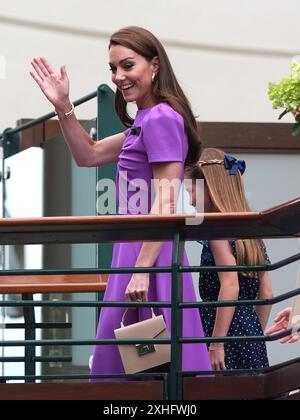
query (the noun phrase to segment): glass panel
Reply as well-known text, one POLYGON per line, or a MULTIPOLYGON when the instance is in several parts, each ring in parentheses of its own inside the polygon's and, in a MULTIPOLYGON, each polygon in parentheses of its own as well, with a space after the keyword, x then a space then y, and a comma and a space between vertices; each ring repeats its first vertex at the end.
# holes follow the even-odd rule
MULTIPOLYGON (((81 168, 76 165, 62 136, 59 136, 45 143, 44 150, 44 216, 82 216, 95 215, 96 209, 96 168, 81 168)), ((62 308, 43 308, 43 322, 72 322, 72 329, 54 329, 44 330, 43 339, 61 339, 65 338, 90 339, 95 338, 95 308, 62 308)), ((52 269, 63 268, 97 268, 96 259, 97 244, 56 244, 44 246, 44 268, 52 269)), ((91 353, 91 347, 79 346, 70 347, 64 346, 48 346, 43 348, 43 355, 72 356, 72 363, 66 362, 43 363, 43 374, 82 373, 88 373, 88 360, 91 353)), ((45 296, 44 299, 71 300, 95 300, 95 294, 69 294, 58 293, 45 296)), ((90 130, 95 123, 92 121, 86 124, 86 131, 90 130)))
MULTIPOLYGON (((5 159, 5 167, 4 171, 5 177, 4 216, 8 218, 13 217, 41 217, 43 205, 43 179, 42 175, 43 171, 43 150, 39 148, 31 148, 5 159)), ((42 268, 42 245, 12 245, 5 247, 4 269, 38 269, 42 268)), ((4 313, 4 323, 24 323, 23 311, 23 307, 6 307, 4 313)), ((24 375, 24 367, 23 363, 6 363, 3 369, 3 374, 8 375, 24 375)), ((5 340, 24 340, 24 329, 6 329, 2 332, 5 340)), ((20 347, 3 347, 3 355, 10 357, 15 356, 24 356, 24 348, 20 347)), ((5 295, 5 299, 20 301, 21 295, 11 295, 5 295)), ((41 322, 41 309, 36 307, 35 312, 36 321, 41 322)), ((37 329, 36 339, 40 339, 40 333, 37 329)), ((36 373, 39 374, 40 370, 40 366, 38 363, 36 373)), ((40 348, 37 346, 37 356, 40 352, 40 348)), ((35 297, 39 300, 39 295, 35 297)))
MULTIPOLYGON (((79 168, 74 162, 63 137, 60 135, 55 138, 43 143, 43 147, 30 147, 23 151, 5 159, 5 172, 10 171, 10 177, 5 180, 5 190, 4 217, 81 216, 96 215, 96 168, 79 168)), ((97 244, 51 244, 45 245, 5 246, 5 269, 42 268, 46 269, 73 268, 90 268, 97 267, 97 244)), ((36 339, 55 339, 78 338, 93 339, 95 335, 95 308, 78 308, 35 308, 36 322, 73 322, 72 329, 50 329, 36 330, 36 339)), ((88 347, 47 346, 36 348, 37 355, 48 356, 72 356, 72 362, 45 362, 37 365, 36 374, 88 373, 88 362, 92 349, 88 347)), ((54 300, 96 300, 95 293, 77 295, 56 293, 35 296, 35 299, 54 300)), ((22 308, 6 308, 2 321, 7 322, 24 322, 22 308)), ((24 363, 6 363, 4 373, 4 366, 0 365, 3 375, 24 375, 24 363)), ((24 339, 24 331, 20 329, 2 329, 1 333, 6 340, 19 340, 24 339)), ((24 348, 1 347, 4 356, 24 356, 24 348)), ((88 132, 95 124, 95 120, 87 123, 85 128, 88 132)), ((20 299, 20 295, 2 297, 8 299, 20 299)))

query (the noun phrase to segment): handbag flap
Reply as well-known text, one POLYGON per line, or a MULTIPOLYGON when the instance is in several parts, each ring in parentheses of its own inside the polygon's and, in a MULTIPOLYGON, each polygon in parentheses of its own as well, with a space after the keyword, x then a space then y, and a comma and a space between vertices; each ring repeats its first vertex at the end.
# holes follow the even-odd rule
POLYGON ((116 338, 155 338, 161 334, 165 332, 164 336, 168 337, 169 336, 163 316, 161 315, 155 317, 126 326, 115 330, 115 334, 116 338))

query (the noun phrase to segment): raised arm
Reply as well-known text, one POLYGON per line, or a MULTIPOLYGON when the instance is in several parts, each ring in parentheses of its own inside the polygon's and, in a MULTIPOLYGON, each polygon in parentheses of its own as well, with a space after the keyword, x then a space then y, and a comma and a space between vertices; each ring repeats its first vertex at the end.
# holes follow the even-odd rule
POLYGON ((72 109, 72 104, 69 97, 69 81, 65 66, 62 65, 58 74, 45 58, 40 57, 33 59, 31 63, 33 68, 30 73, 33 78, 39 86, 41 90, 54 107, 58 115, 59 122, 65 139, 75 160, 77 165, 90 167, 95 166, 99 166, 117 161, 125 138, 124 132, 106 138, 98 142, 94 142, 78 121, 74 113, 68 118, 64 115, 72 109))

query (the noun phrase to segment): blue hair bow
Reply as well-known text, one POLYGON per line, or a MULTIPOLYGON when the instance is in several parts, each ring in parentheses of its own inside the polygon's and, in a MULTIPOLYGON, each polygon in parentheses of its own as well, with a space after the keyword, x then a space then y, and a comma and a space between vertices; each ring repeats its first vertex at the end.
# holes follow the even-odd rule
POLYGON ((141 127, 137 126, 132 126, 130 132, 130 134, 135 135, 139 136, 137 135, 139 135, 141 131, 141 127))
POLYGON ((238 160, 234 157, 229 155, 225 155, 224 160, 224 165, 226 169, 230 170, 230 175, 236 175, 238 170, 240 171, 241 175, 245 172, 246 166, 246 164, 244 160, 238 160))

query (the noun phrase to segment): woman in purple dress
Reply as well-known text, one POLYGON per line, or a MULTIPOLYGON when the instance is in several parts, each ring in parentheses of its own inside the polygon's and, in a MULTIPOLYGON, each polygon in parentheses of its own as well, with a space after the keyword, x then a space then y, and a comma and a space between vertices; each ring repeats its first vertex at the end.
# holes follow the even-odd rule
MULTIPOLYGON (((126 27, 111 35, 109 46, 109 63, 112 74, 112 80, 116 87, 116 110, 121 120, 128 128, 125 132, 114 135, 95 143, 83 129, 76 119, 73 106, 69 98, 69 83, 65 67, 57 74, 45 58, 33 58, 31 75, 56 109, 63 133, 75 160, 79 166, 100 166, 117 161, 118 210, 119 214, 171 214, 175 212, 179 186, 183 179, 185 163, 191 165, 198 160, 201 150, 196 122, 187 99, 177 81, 165 50, 157 38, 147 30, 137 27, 126 27), (161 195, 157 182, 162 180, 178 181, 176 189, 161 195), (128 114, 126 106, 130 102, 135 102, 138 108, 136 117, 133 121, 128 114)), ((171 275, 167 273, 136 273, 134 274, 111 274, 109 278, 104 298, 105 301, 121 301, 125 299, 132 301, 171 301, 171 275)), ((171 264, 172 242, 131 242, 114 244, 112 267, 132 267, 167 266, 171 264)), ((97 345, 94 349, 91 374, 115 374, 124 372, 117 345, 97 345)), ((211 366, 205 344, 183 344, 183 370, 209 370, 211 366)), ((114 339, 114 330, 119 327, 124 308, 102 308, 96 338, 107 339, 114 339)), ((189 337, 203 337, 203 332, 198 308, 183 310, 183 335, 189 337)), ((184 273, 183 278, 183 297, 185 301, 196 301, 191 273, 184 273)), ((140 321, 149 317, 149 309, 131 309, 128 319, 128 323, 140 321)), ((163 315, 170 332, 171 326, 170 309, 160 308, 156 312, 163 315)), ((189 264, 185 255, 184 264, 189 264)))

